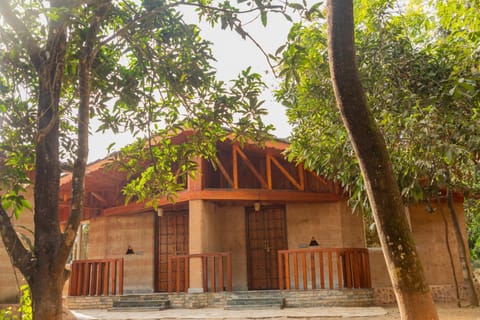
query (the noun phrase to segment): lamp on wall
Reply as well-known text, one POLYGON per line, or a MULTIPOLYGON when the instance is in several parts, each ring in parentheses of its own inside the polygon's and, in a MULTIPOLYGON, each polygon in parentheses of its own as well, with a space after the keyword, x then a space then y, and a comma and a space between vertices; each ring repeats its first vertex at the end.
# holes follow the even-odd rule
POLYGON ((157 209, 157 216, 162 217, 163 215, 163 209, 159 207, 157 209))
POLYGON ((258 212, 259 210, 260 212, 261 207, 261 203, 259 202, 255 202, 254 205, 254 211, 258 212))

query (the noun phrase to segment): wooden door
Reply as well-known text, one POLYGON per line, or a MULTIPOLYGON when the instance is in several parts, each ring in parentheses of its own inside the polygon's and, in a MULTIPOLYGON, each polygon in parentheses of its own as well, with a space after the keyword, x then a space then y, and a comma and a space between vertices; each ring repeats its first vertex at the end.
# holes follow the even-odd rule
POLYGON ((278 289, 278 263, 277 250, 287 249, 286 233, 285 210, 284 206, 277 206, 275 207, 264 207, 257 211, 252 208, 246 208, 247 224, 247 237, 248 271, 248 286, 250 290, 259 290, 278 289))
MULTIPOLYGON (((183 255, 188 254, 189 250, 188 214, 188 210, 183 210, 185 211, 164 212, 162 217, 157 217, 156 224, 156 239, 155 262, 155 291, 160 292, 165 292, 168 288, 168 257, 174 255, 183 255)), ((181 284, 182 288, 185 284, 181 284)), ((183 270, 184 266, 180 268, 183 270)))

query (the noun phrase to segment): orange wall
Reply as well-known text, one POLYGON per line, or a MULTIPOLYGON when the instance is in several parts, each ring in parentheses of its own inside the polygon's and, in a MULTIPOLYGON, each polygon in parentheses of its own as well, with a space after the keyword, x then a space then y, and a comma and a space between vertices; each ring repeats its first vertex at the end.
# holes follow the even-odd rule
POLYGON ((128 216, 102 217, 90 220, 88 255, 89 259, 115 258, 124 257, 124 290, 126 293, 131 292, 153 292, 154 266, 154 212, 148 212, 140 214, 128 216), (131 255, 125 255, 129 244, 136 254, 131 255))
MULTIPOLYGON (((427 212, 424 205, 419 204, 410 206, 409 211, 410 219, 413 233, 419 255, 422 262, 424 271, 427 281, 431 285, 453 285, 454 283, 452 270, 447 249, 444 223, 438 207, 434 206, 436 212, 430 213, 427 212)), ((370 255, 370 261, 372 280, 372 286, 375 288, 390 287, 391 285, 383 254, 380 248, 369 249, 370 255)), ((457 242, 454 235, 450 218, 448 218, 449 232, 448 231, 449 240, 454 258, 455 270, 458 278, 461 282, 462 274, 458 256, 457 242)), ((463 207, 460 203, 455 205, 458 217, 462 230, 466 230, 463 207)), ((448 207, 443 203, 443 209, 446 215, 448 215, 448 207)))
MULTIPOLYGON (((18 294, 18 286, 13 268, 9 257, 2 240, 0 238, 0 303, 5 302, 16 302, 18 294)), ((33 218, 33 212, 27 209, 21 213, 19 220, 13 221, 13 224, 16 225, 25 227, 33 232, 34 227, 33 218)), ((24 196, 30 203, 33 207, 34 202, 33 197, 33 186, 29 188, 24 196)), ((18 227, 16 231, 20 232, 29 238, 33 242, 33 235, 29 232, 18 227)), ((16 275, 21 285, 26 283, 23 278, 23 276, 19 270, 16 270, 16 275)))
POLYGON ((308 246, 313 235, 321 247, 329 248, 348 247, 365 247, 363 228, 363 221, 361 217, 352 213, 344 202, 330 202, 332 203, 310 204, 287 204, 287 225, 288 243, 289 249, 295 249, 308 246))

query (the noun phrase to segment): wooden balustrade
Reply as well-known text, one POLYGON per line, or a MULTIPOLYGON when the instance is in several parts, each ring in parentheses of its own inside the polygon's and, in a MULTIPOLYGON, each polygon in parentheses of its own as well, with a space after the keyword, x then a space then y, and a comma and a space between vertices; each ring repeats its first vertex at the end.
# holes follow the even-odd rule
POLYGON ((69 296, 106 296, 110 295, 123 294, 123 286, 124 264, 123 258, 116 259, 81 260, 72 261, 71 270, 71 274, 69 288, 69 296))
POLYGON ((187 292, 189 285, 189 279, 190 261, 193 259, 201 259, 202 284, 204 292, 231 291, 232 291, 232 272, 231 253, 210 253, 170 256, 168 259, 168 292, 187 292))
POLYGON ((287 250, 278 250, 279 288, 288 290, 328 289, 357 288, 371 288, 371 282, 368 252, 367 248, 305 248, 307 249, 287 250))

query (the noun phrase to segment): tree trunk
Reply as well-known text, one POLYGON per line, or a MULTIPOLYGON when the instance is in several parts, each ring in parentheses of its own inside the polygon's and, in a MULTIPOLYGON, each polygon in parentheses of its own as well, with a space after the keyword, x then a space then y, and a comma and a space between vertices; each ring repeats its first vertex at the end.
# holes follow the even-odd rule
POLYGON ((328 16, 329 63, 337 104, 357 157, 365 183, 370 203, 377 228, 382 248, 402 319, 438 319, 430 289, 425 279, 422 266, 417 254, 415 244, 410 230, 401 196, 390 162, 384 139, 366 103, 365 93, 361 84, 356 61, 354 43, 353 6, 352 1, 342 0, 329 0, 327 4, 328 16))
POLYGON ((462 270, 463 280, 466 289, 467 297, 468 301, 471 306, 478 306, 479 304, 478 298, 475 286, 473 279, 473 275, 471 267, 468 259, 467 258, 468 255, 466 245, 459 223, 457 214, 455 208, 453 204, 453 197, 452 192, 449 187, 447 190, 447 202, 456 238, 459 257, 462 270))
POLYGON ((443 206, 438 196, 437 198, 437 205, 444 224, 445 240, 447 248, 447 251, 449 255, 450 264, 455 287, 455 290, 457 302, 457 306, 461 308, 461 302, 459 286, 456 273, 454 260, 451 247, 450 245, 449 232, 448 220, 443 209, 443 206))
POLYGON ((62 292, 65 281, 63 276, 58 277, 58 274, 49 272, 47 267, 46 269, 40 271, 35 274, 29 284, 31 292, 32 302, 32 307, 33 319, 38 320, 61 320, 63 313, 62 292))

